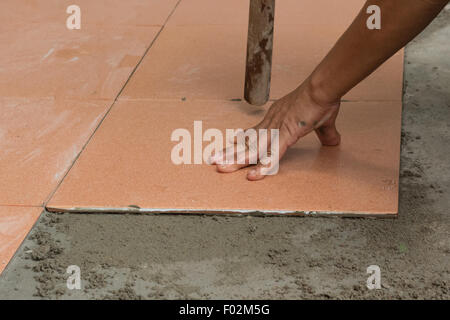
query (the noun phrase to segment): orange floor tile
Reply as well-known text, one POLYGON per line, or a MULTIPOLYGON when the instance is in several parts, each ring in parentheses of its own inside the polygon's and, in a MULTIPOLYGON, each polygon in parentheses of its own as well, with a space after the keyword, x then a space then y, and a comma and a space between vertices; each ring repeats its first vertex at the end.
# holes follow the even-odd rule
POLYGON ((86 26, 79 30, 68 30, 64 24, 24 24, 7 27, 5 31, 0 34, 0 63, 1 67, 0 80, 0 96, 17 97, 68 97, 76 99, 110 99, 116 96, 130 75, 132 71, 161 27, 120 27, 86 26))
MULTIPOLYGON (((271 89, 271 98, 276 99, 280 98, 296 88, 314 69, 332 47, 340 36, 345 30, 347 26, 312 25, 284 26, 282 25, 275 28, 271 89)), ((403 75, 403 50, 401 50, 382 65, 372 74, 355 87, 347 94, 342 98, 345 100, 357 101, 380 100, 401 100, 402 95, 403 75)))
POLYGON ((249 14, 249 0, 232 0, 222 1, 200 0, 182 0, 168 22, 167 26, 178 25, 237 25, 239 24, 247 26, 249 14))
POLYGON ((246 26, 199 26, 166 27, 161 33, 158 39, 146 56, 123 92, 120 98, 127 99, 154 98, 173 99, 189 98, 206 99, 227 99, 238 98, 243 95, 246 48, 246 26))
POLYGON ((400 140, 400 128, 401 102, 367 102, 344 103, 338 125, 344 138, 341 147, 321 147, 313 134, 301 140, 288 154, 282 162, 279 174, 257 182, 250 182, 245 179, 246 170, 231 174, 218 174, 211 165, 175 165, 171 160, 171 151, 176 143, 170 141, 171 133, 178 128, 186 128, 192 132, 193 120, 203 120, 203 130, 210 128, 245 128, 258 122, 264 113, 263 109, 236 102, 202 101, 122 101, 115 105, 110 113, 49 203, 48 208, 52 210, 87 211, 138 211, 137 207, 150 212, 180 211, 185 212, 259 212, 280 214, 324 213, 397 214, 400 140))
POLYGON ((38 218, 43 209, 38 207, 24 207, 0 206, 0 273, 4 270, 8 263, 38 218))
POLYGON ((165 21, 179 0, 79 0, 75 1, 71 0, 2 0, 0 3, 0 19, 3 24, 18 23, 23 24, 30 23, 59 23, 64 24, 69 16, 66 10, 69 6, 74 4, 80 7, 82 20, 82 25, 102 24, 114 26, 121 25, 143 26, 158 25, 162 25, 165 21))
POLYGON ((366 0, 304 0, 300 1, 296 0, 282 0, 276 2, 275 15, 275 21, 278 25, 285 24, 297 25, 302 24, 313 24, 338 25, 342 25, 346 26, 350 24, 362 8, 366 0))
MULTIPOLYGON (((211 25, 206 28, 200 25, 166 27, 152 48, 148 53, 120 97, 122 99, 180 99, 184 97, 188 99, 234 99, 243 97, 246 44, 246 25, 211 25)), ((272 80, 271 85, 271 99, 277 99, 291 91, 309 75, 345 29, 345 26, 332 27, 325 25, 280 25, 275 27, 272 80)), ((400 100, 402 91, 403 53, 399 52, 370 76, 347 94, 344 99, 353 101, 368 100, 400 100)))
MULTIPOLYGON (((304 24, 348 25, 363 7, 365 0, 282 0, 276 2, 275 13, 275 26, 289 24, 293 25, 304 24)), ((170 20, 168 21, 168 25, 235 25, 240 24, 247 25, 249 12, 249 1, 239 0, 216 1, 206 0, 182 0, 170 20)))
POLYGON ((112 101, 98 100, 88 101, 18 98, 0 98, 0 205, 31 205, 38 206, 43 204, 60 182, 112 103, 112 101))

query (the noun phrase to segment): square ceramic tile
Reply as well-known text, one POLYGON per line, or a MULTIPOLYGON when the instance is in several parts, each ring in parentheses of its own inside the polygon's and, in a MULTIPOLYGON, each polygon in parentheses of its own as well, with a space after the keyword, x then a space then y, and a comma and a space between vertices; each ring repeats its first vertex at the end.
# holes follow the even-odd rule
POLYGON ((246 26, 198 26, 166 27, 161 33, 157 40, 147 54, 121 95, 121 99, 157 98, 170 99, 180 99, 184 97, 191 99, 231 99, 243 96, 246 48, 246 26))
POLYGON ((87 26, 79 30, 68 30, 63 24, 24 24, 6 28, 0 35, 0 96, 17 97, 68 97, 78 99, 108 99, 115 98, 161 27, 121 27, 87 26))
MULTIPOLYGON (((347 27, 343 26, 331 27, 327 25, 301 25, 297 26, 280 26, 275 29, 271 89, 271 98, 276 99, 280 98, 294 89, 309 75, 326 55, 347 27)), ((403 50, 401 50, 382 65, 368 77, 351 90, 343 99, 355 101, 366 100, 401 100, 402 96, 403 76, 403 50)))
MULTIPOLYGON (((275 26, 289 24, 316 24, 339 25, 348 25, 356 16, 363 6, 365 0, 283 0, 276 1, 275 12, 275 26)), ((247 25, 249 17, 249 0, 232 0, 222 1, 200 0, 182 0, 168 22, 168 25, 235 25, 240 24, 247 25)))
POLYGON ((339 25, 348 26, 363 7, 366 1, 364 0, 282 0, 280 1, 276 1, 275 18, 275 23, 279 25, 284 24, 291 24, 295 25, 302 24, 314 24, 339 25))
POLYGON ((157 25, 163 25, 179 0, 78 0, 76 1, 70 0, 3 0, 0 3, 0 19, 3 24, 11 24, 18 23, 22 24, 31 23, 56 23, 65 25, 68 18, 71 14, 66 12, 68 7, 75 4, 80 8, 81 16, 81 26, 85 25, 100 24, 113 26, 122 25, 142 26, 157 25))
POLYGON ((225 1, 197 0, 182 0, 168 21, 167 25, 236 25, 247 25, 249 16, 249 0, 229 0, 225 1))
POLYGON ((93 101, 83 101, 21 98, 0 98, 0 205, 42 205, 61 180, 91 135, 110 106, 112 101, 101 100, 93 101))
MULTIPOLYGON (((222 213, 260 212, 276 214, 333 213, 396 215, 397 211, 400 145, 401 111, 401 102, 344 102, 338 122, 338 127, 342 135, 342 144, 337 147, 321 147, 316 137, 312 134, 301 140, 289 150, 281 165, 279 173, 257 182, 246 181, 246 169, 230 174, 217 174, 215 167, 204 164, 175 164, 171 159, 171 153, 178 141, 170 141, 174 130, 184 128, 190 132, 191 142, 196 141, 201 147, 201 133, 209 128, 226 129, 246 128, 260 121, 267 107, 255 107, 244 103, 220 101, 120 101, 114 107, 48 204, 48 208, 55 211, 168 212, 205 212, 222 213), (202 120, 202 129, 194 136, 193 127, 196 120, 202 120)), ((202 150, 208 143, 204 142, 202 150)))
POLYGON ((43 209, 39 207, 24 207, 4 206, 0 206, 0 274, 4 269, 27 235, 38 218, 43 209))
MULTIPOLYGON (((196 26, 166 27, 159 36, 158 40, 147 54, 121 95, 120 99, 180 99, 184 97, 188 99, 234 99, 243 97, 245 70, 246 42, 246 26, 196 26)), ((345 26, 334 27, 308 24, 295 26, 279 26, 275 28, 271 91, 271 99, 278 99, 299 85, 313 70, 334 44, 345 29, 345 26)), ((398 53, 345 96, 344 99, 355 100, 401 100, 403 53, 398 53)))

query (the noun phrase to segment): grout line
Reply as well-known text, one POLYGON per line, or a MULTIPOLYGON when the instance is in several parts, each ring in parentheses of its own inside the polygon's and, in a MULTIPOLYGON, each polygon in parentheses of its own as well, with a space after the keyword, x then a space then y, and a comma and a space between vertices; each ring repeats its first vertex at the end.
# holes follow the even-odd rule
POLYGON ((290 217, 299 216, 337 216, 360 217, 396 217, 399 212, 371 212, 349 211, 325 211, 321 210, 317 211, 291 210, 268 210, 246 209, 210 209, 204 208, 190 209, 168 208, 153 208, 149 209, 145 208, 117 207, 76 207, 72 208, 56 207, 51 207, 47 209, 48 212, 63 213, 70 213, 87 214, 96 213, 119 214, 129 213, 130 214, 143 214, 166 215, 182 215, 186 214, 209 215, 240 216, 280 216, 290 217))
POLYGON ((152 41, 149 46, 145 51, 143 55, 132 71, 127 80, 117 95, 114 101, 115 102, 116 102, 124 89, 138 68, 147 54, 150 49, 156 41, 166 25, 170 18, 173 14, 181 1, 182 0, 178 0, 174 7, 156 35, 152 41))
POLYGON ((111 111, 118 99, 120 95, 137 69, 138 68, 150 49, 156 41, 163 30, 168 21, 175 11, 179 4, 183 0, 178 0, 171 12, 169 14, 164 23, 147 48, 144 52, 141 58, 136 65, 130 74, 128 78, 114 99, 111 105, 105 113, 95 129, 72 162, 68 169, 62 178, 54 189, 46 199, 44 200, 43 204, 44 210, 48 203, 52 198, 63 182, 85 149, 97 131, 111 111))
MULTIPOLYGON (((191 99, 187 97, 183 97, 186 100, 182 100, 182 97, 172 97, 168 98, 148 97, 150 98, 120 98, 119 101, 127 101, 131 102, 146 101, 178 101, 182 102, 203 101, 207 102, 210 101, 218 102, 222 101, 241 102, 246 102, 244 98, 193 98, 191 99)), ((377 100, 373 99, 363 100, 350 100, 344 99, 340 101, 343 103, 368 102, 401 102, 401 99, 383 99, 377 100)), ((278 101, 281 97, 278 99, 269 99, 266 103, 278 101)))
MULTIPOLYGON (((242 97, 238 97, 230 98, 232 97, 222 98, 202 98, 176 97, 140 97, 135 98, 131 97, 117 97, 119 96, 108 98, 87 98, 65 97, 55 97, 51 96, 41 97, 33 97, 29 98, 16 96, 1 96, 0 100, 17 99, 39 100, 62 101, 73 101, 86 102, 90 101, 97 102, 103 102, 130 101, 130 102, 137 101, 180 101, 184 102, 189 101, 231 101, 236 102, 240 101, 245 102, 245 99, 242 97)), ((355 100, 351 99, 342 99, 341 102, 392 102, 403 101, 403 96, 402 99, 359 99, 355 100)), ((278 98, 271 98, 266 102, 274 102, 282 98, 282 97, 278 98)))

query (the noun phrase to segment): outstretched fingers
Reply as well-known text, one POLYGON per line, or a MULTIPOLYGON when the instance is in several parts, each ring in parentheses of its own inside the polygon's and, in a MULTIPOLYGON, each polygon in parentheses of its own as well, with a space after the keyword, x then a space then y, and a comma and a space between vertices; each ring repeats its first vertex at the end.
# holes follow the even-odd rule
POLYGON ((248 171, 247 175, 247 179, 251 181, 255 181, 264 179, 268 175, 276 175, 279 170, 279 165, 280 161, 285 154, 289 146, 289 136, 282 131, 277 135, 270 135, 270 147, 265 155, 260 157, 258 163, 255 167, 248 171))
POLYGON ((253 127, 246 130, 239 130, 230 142, 233 144, 225 148, 210 158, 210 164, 215 164, 218 172, 227 173, 231 173, 248 166, 256 164, 258 160, 258 148, 257 146, 258 136, 257 132, 253 127))

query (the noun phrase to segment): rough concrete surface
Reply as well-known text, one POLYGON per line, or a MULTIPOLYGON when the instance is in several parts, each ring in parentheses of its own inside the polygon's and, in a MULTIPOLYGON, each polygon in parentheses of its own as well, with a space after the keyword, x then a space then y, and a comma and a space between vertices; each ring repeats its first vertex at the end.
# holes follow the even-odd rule
POLYGON ((160 215, 78 214, 44 213, 0 278, 0 299, 24 298, 111 299, 230 298, 310 299, 321 298, 340 299, 347 298, 450 299, 450 230, 449 226, 450 178, 450 89, 450 49, 448 42, 450 35, 450 9, 448 5, 438 19, 406 48, 405 81, 400 190, 400 209, 398 219, 244 217, 160 215), (68 290, 66 286, 66 267, 77 264, 81 269, 82 290, 68 290), (377 290, 366 289, 367 267, 374 264, 380 266, 382 288, 377 290))

